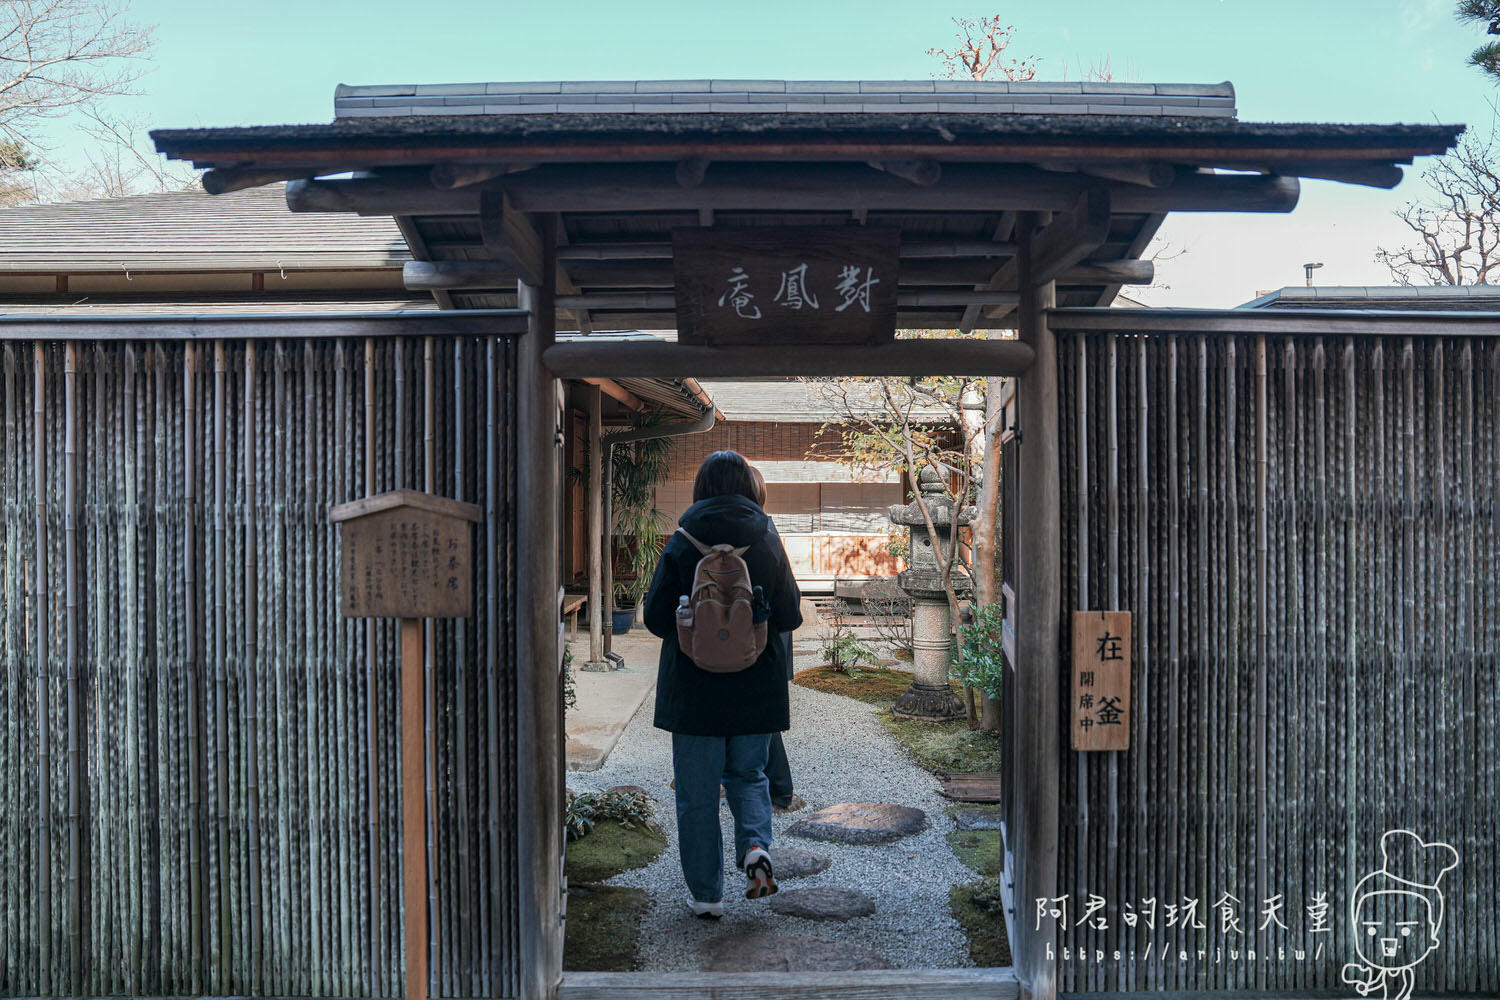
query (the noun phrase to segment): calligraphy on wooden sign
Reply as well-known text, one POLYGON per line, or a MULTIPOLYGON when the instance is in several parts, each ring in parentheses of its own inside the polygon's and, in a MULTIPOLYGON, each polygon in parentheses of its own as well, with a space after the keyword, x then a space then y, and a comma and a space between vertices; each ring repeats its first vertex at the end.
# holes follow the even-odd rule
POLYGON ((873 345, 894 340, 899 270, 900 231, 890 227, 835 226, 740 229, 680 229, 672 232, 678 336, 680 343, 706 345, 809 343, 873 345))
POLYGON ((1072 633, 1072 688, 1070 693, 1071 745, 1075 751, 1128 750, 1130 743, 1132 652, 1132 613, 1128 611, 1080 611, 1073 614, 1072 633))
POLYGON ((344 617, 441 618, 468 617, 472 612, 472 524, 481 518, 477 506, 414 491, 396 491, 339 505, 330 512, 330 520, 340 525, 342 559, 340 579, 341 612, 344 617))

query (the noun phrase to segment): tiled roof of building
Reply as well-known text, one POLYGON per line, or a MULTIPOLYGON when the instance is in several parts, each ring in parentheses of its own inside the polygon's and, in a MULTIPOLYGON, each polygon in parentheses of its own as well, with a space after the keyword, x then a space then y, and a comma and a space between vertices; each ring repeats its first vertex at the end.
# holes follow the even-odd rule
POLYGON ((947 80, 871 81, 699 80, 652 81, 575 81, 339 86, 335 95, 335 116, 339 119, 422 115, 465 116, 476 115, 762 113, 984 113, 1232 118, 1236 110, 1233 84, 1181 84, 947 80))
POLYGON ((18 273, 191 271, 328 269, 399 267, 412 256, 392 218, 325 214, 294 214, 286 209, 283 183, 216 196, 198 190, 142 195, 121 198, 24 206, 0 210, 0 272, 18 273))
POLYGON ((1500 311, 1500 285, 1393 286, 1289 286, 1265 294, 1238 307, 1246 309, 1316 309, 1461 311, 1500 311))
MULTIPOLYGON (((701 380, 702 387, 714 400, 719 409, 728 420, 817 423, 841 419, 843 411, 818 380, 777 380, 758 381, 701 380)), ((844 391, 849 393, 850 409, 857 415, 873 415, 882 412, 875 383, 846 382, 844 391)), ((929 420, 946 420, 949 414, 940 407, 924 406, 914 410, 914 415, 929 420)))

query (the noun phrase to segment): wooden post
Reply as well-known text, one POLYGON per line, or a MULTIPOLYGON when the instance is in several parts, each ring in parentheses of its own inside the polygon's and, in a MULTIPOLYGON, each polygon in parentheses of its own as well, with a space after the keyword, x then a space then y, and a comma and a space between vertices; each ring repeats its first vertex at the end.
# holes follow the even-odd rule
POLYGON ((402 617, 400 621, 401 757, 403 904, 405 919, 405 1000, 425 1000, 427 984, 427 881, 425 787, 415 776, 425 769, 424 671, 424 639, 423 618, 402 617))
POLYGON ((341 560, 339 585, 342 617, 399 619, 400 726, 401 874, 404 923, 405 1000, 426 1000, 429 957, 427 859, 425 668, 425 618, 467 618, 473 605, 472 524, 481 520, 482 512, 474 505, 415 491, 399 490, 338 505, 329 512, 330 521, 340 525, 341 560))
POLYGON ((518 300, 529 313, 528 332, 518 343, 516 372, 518 457, 516 477, 524 485, 517 511, 517 744, 519 749, 517 803, 520 868, 518 961, 521 997, 553 998, 561 979, 563 928, 563 748, 559 635, 558 568, 556 559, 559 413, 557 381, 543 362, 543 354, 555 341, 555 238, 550 225, 542 226, 540 285, 518 284, 518 300))
MULTIPOLYGON (((603 577, 601 611, 607 608, 613 611, 613 592, 614 580, 612 560, 613 549, 612 542, 613 509, 612 496, 614 446, 605 444, 602 449, 603 453, 601 480, 602 515, 600 527, 603 577)), ((603 637, 603 648, 606 655, 612 651, 612 639, 613 631, 611 614, 609 624, 605 627, 603 637)))
POLYGON ((589 584, 589 625, 590 651, 588 667, 595 670, 607 670, 610 664, 604 658, 603 571, 603 507, 602 388, 596 384, 587 387, 588 399, 588 470, 587 497, 588 509, 587 524, 589 540, 587 553, 589 584))
POLYGON ((1018 538, 1021 589, 1018 593, 1016 718, 1027 720, 1019 735, 1018 757, 1010 769, 1017 791, 1014 897, 1018 912, 1013 924, 1024 933, 1014 949, 1018 973, 1027 995, 1037 1000, 1055 1000, 1057 993, 1056 963, 1047 950, 1056 947, 1055 927, 1037 931, 1025 915, 1033 912, 1036 899, 1056 896, 1058 849, 1058 783, 1060 772, 1061 571, 1060 474, 1056 338, 1047 325, 1046 312, 1055 302, 1055 284, 1033 282, 1032 235, 1036 226, 1035 216, 1029 212, 1020 219, 1019 285, 1021 293, 1018 334, 1034 350, 1035 360, 1018 383, 1019 469, 1018 538))

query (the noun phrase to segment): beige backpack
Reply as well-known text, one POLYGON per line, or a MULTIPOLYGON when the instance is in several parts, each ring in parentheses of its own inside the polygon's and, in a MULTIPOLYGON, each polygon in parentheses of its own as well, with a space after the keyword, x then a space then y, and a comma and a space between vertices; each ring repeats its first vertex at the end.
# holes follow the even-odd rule
POLYGON ((754 592, 748 567, 742 557, 748 547, 735 548, 727 544, 706 546, 681 527, 679 531, 702 555, 695 570, 691 594, 682 598, 677 613, 677 629, 680 648, 702 670, 717 673, 732 673, 748 669, 759 657, 767 645, 767 622, 754 623, 754 592))

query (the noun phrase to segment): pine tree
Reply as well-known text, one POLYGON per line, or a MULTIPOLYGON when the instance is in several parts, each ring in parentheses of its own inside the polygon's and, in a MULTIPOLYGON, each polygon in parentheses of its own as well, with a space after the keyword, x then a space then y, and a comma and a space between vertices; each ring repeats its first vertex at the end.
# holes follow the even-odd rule
MULTIPOLYGON (((1466 23, 1482 25, 1490 36, 1500 35, 1500 0, 1459 0, 1456 11, 1459 20, 1466 23)), ((1500 41, 1490 41, 1475 50, 1469 57, 1469 64, 1478 68, 1496 81, 1500 81, 1500 41)))

